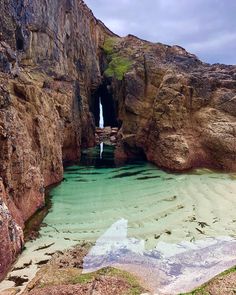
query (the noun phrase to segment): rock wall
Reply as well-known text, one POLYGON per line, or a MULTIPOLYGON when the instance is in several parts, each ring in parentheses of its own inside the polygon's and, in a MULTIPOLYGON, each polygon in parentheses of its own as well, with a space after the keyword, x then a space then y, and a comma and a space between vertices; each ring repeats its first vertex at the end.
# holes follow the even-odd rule
POLYGON ((15 206, 11 199, 8 198, 3 185, 2 179, 0 179, 0 230, 1 228, 0 241, 1 248, 0 255, 0 281, 4 275, 4 270, 8 269, 12 262, 15 258, 21 251, 23 246, 23 233, 21 228, 16 222, 12 216, 12 212, 16 210, 15 206), (11 211, 10 213, 9 208, 11 211))
POLYGON ((92 91, 100 85, 101 79, 99 62, 100 58, 100 45, 106 37, 113 35, 105 26, 94 17, 92 13, 82 1, 76 0, 47 1, 0 0, 0 9, 1 13, 0 24, 0 174, 6 189, 5 198, 10 201, 5 203, 4 208, 8 206, 8 218, 4 217, 7 209, 0 212, 0 217, 2 221, 0 225, 0 242, 6 236, 6 246, 0 248, 0 280, 20 250, 8 238, 15 234, 16 241, 18 236, 17 230, 12 231, 8 225, 11 221, 18 228, 23 228, 26 220, 38 209, 44 205, 45 187, 60 181, 63 176, 63 163, 79 159, 81 146, 93 146, 95 141, 94 136, 95 130, 93 117, 89 111, 89 98, 92 91))
POLYGON ((110 50, 123 61, 127 59, 131 60, 131 65, 125 73, 122 80, 115 77, 119 67, 118 63, 112 79, 114 98, 118 99, 119 109, 119 120, 123 122, 119 134, 119 142, 116 154, 117 158, 145 155, 148 160, 166 169, 179 171, 199 167, 208 167, 231 171, 236 171, 236 66, 229 66, 217 64, 213 65, 205 64, 179 46, 171 46, 150 43, 130 35, 121 39, 116 38, 110 42, 110 50))

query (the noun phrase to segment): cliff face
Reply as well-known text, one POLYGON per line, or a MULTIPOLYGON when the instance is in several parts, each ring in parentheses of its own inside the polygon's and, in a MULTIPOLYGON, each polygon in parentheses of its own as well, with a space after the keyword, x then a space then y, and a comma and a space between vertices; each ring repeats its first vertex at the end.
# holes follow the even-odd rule
POLYGON ((92 13, 81 0, 42 1, 20 0, 0 0, 0 178, 0 241, 4 241, 4 247, 0 247, 0 280, 22 247, 22 229, 26 220, 39 208, 44 204, 44 188, 61 180, 63 176, 63 162, 79 159, 81 146, 92 146, 94 142, 94 119, 99 120, 97 99, 99 95, 107 106, 104 112, 108 118, 104 120, 120 127, 116 158, 143 156, 159 166, 173 170, 184 170, 193 167, 206 166, 236 171, 236 66, 206 65, 177 45, 172 47, 161 44, 153 44, 131 36, 120 38, 116 36, 94 17, 92 13))
POLYGON ((0 10, 2 16, 0 20, 0 174, 6 189, 4 193, 4 203, 9 209, 7 218, 4 210, 0 210, 0 240, 5 239, 5 246, 0 248, 0 280, 19 251, 22 237, 20 227, 24 227, 24 222, 39 208, 44 204, 44 191, 45 187, 60 181, 63 176, 63 162, 79 159, 81 145, 88 146, 94 145, 94 121, 89 111, 89 101, 90 93, 100 84, 101 78, 99 63, 100 55, 99 47, 106 37, 113 34, 104 25, 95 19, 91 11, 80 0, 44 1, 30 1, 0 0, 0 10), (15 227, 14 231, 8 225, 10 221, 15 227))
POLYGON ((119 145, 116 153, 117 157, 127 157, 145 155, 149 161, 167 169, 180 171, 196 167, 208 167, 232 171, 236 171, 236 66, 214 65, 205 64, 179 46, 172 47, 161 44, 154 44, 138 39, 132 35, 122 39, 113 38, 106 44, 105 49, 109 64, 105 74, 112 76, 113 95, 118 101, 118 118, 122 123, 119 135, 119 145), (119 79, 119 71, 127 65, 123 80, 119 79), (114 56, 119 59, 114 61, 114 56))

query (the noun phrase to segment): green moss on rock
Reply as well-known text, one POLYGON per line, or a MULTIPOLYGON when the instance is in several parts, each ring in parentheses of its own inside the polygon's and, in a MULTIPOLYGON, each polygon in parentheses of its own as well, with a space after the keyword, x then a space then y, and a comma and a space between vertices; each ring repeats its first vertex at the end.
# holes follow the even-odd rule
POLYGON ((113 37, 109 37, 111 38, 106 38, 104 43, 102 47, 102 48, 104 51, 106 55, 112 55, 114 52, 115 47, 118 43, 119 42, 119 38, 113 37))
POLYGON ((120 278, 126 282, 130 285, 130 289, 129 289, 127 294, 125 295, 140 295, 144 290, 140 285, 135 277, 127 272, 112 268, 108 267, 100 270, 94 273, 82 274, 76 276, 72 276, 68 281, 69 284, 85 284, 89 283, 102 276, 107 277, 111 277, 120 278))
POLYGON ((120 54, 118 49, 117 46, 119 42, 119 38, 113 37, 115 38, 107 38, 104 43, 102 47, 107 57, 108 63, 108 64, 107 68, 104 73, 106 77, 113 77, 119 80, 122 80, 124 76, 129 70, 132 65, 132 63, 129 59, 125 57, 120 54))
MULTIPOLYGON (((227 270, 225 271, 201 286, 191 292, 183 294, 184 293, 178 294, 181 295, 209 295, 213 294, 212 292, 208 290, 211 285, 217 285, 217 288, 219 288, 219 281, 222 282, 223 282, 224 278, 231 274, 236 272, 236 267, 234 267, 227 270)), ((219 293, 216 294, 221 294, 219 289, 219 293)), ((226 294, 230 294, 232 293, 228 293, 226 294)), ((236 290, 235 291, 236 293, 236 290)))
POLYGON ((209 295, 211 294, 207 291, 206 291, 204 286, 199 288, 198 288, 191 292, 183 294, 179 294, 182 295, 209 295))
POLYGON ((132 65, 132 62, 126 58, 120 57, 121 56, 114 55, 108 65, 108 67, 105 71, 105 75, 108 77, 114 77, 119 80, 122 80, 124 76, 129 70, 132 65))

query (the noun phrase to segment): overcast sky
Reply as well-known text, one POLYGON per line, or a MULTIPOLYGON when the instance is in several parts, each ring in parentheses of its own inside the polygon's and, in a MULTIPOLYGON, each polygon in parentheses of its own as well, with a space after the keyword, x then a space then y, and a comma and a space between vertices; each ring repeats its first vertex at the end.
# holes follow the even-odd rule
POLYGON ((100 19, 113 31, 119 35, 124 36, 130 33, 147 40, 155 42, 160 42, 171 45, 177 44, 185 48, 192 53, 196 54, 199 58, 206 62, 215 63, 219 62, 229 64, 236 64, 236 0, 84 0, 93 11, 96 17, 100 19))

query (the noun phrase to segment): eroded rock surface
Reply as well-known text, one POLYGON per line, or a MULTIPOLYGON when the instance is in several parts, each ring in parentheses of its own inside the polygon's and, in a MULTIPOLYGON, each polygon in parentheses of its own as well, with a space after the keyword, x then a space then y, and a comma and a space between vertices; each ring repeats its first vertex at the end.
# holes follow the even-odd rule
POLYGON ((131 35, 121 39, 113 38, 105 48, 108 53, 108 62, 112 59, 105 73, 113 77, 112 85, 114 96, 118 101, 119 107, 119 120, 123 122, 120 132, 120 147, 117 151, 117 157, 145 154, 148 160, 153 162, 159 166, 172 170, 180 171, 194 167, 212 167, 227 170, 236 170, 236 85, 236 66, 229 66, 217 64, 211 65, 201 62, 197 57, 178 46, 171 46, 150 43, 139 39, 131 35), (118 77, 122 66, 128 65, 127 60, 131 62, 122 80, 118 77), (118 62, 114 60, 114 55, 119 58, 118 62))
MULTIPOLYGON (((89 109, 89 99, 91 91, 100 85, 101 77, 99 64, 100 52, 99 45, 106 37, 113 34, 103 24, 95 19, 92 13, 82 1, 73 0, 53 1, 26 1, 0 0, 1 15, 0 24, 0 174, 6 189, 6 198, 11 201, 7 203, 11 219, 23 228, 26 220, 38 209, 44 205, 45 187, 58 182, 63 179, 63 163, 79 159, 81 146, 93 146, 95 142, 94 133, 95 128, 93 119, 89 109)), ((6 263, 0 265, 0 273, 4 274, 16 255, 10 255, 13 250, 10 243, 8 248, 0 247, 0 257, 6 256, 6 263)), ((7 224, 10 220, 3 219, 4 231, 0 231, 0 240, 11 234, 7 224)))
POLYGON ((13 212, 15 211, 15 206, 11 199, 7 197, 4 186, 3 187, 2 179, 0 179, 0 232, 1 230, 0 239, 1 250, 0 253, 0 280, 2 279, 5 273, 4 272, 15 259, 22 249, 23 245, 23 233, 21 228, 12 217, 11 213, 8 208, 13 212))
POLYGON ((139 284, 136 278, 128 273, 111 268, 105 268, 97 272, 89 274, 82 274, 83 264, 83 257, 87 254, 89 247, 88 245, 82 247, 78 246, 63 253, 56 253, 48 263, 39 270, 34 280, 28 284, 22 295, 59 295, 63 294, 68 295, 72 294, 85 295, 95 294, 100 295, 112 295, 116 294, 123 295, 129 294, 132 295, 144 293, 144 289, 139 284))

